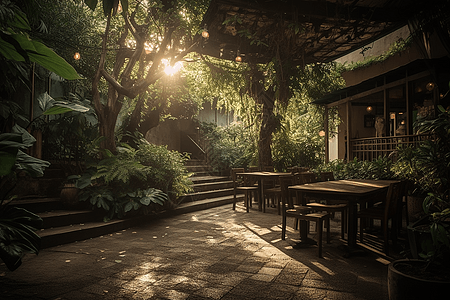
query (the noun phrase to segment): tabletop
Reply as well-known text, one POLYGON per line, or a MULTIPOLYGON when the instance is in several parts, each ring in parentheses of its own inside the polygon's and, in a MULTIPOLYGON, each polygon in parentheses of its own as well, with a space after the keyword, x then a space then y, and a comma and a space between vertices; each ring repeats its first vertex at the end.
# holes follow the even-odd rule
POLYGON ((260 177, 275 177, 288 175, 292 175, 291 173, 281 172, 273 172, 259 171, 255 171, 257 172, 252 172, 236 173, 239 175, 249 176, 260 177))
POLYGON ((355 196, 361 196, 375 192, 377 192, 381 189, 387 189, 392 182, 397 182, 393 180, 360 180, 355 179, 353 180, 340 180, 326 181, 306 184, 300 185, 289 186, 289 188, 297 191, 306 192, 313 192, 325 194, 329 194, 355 196))

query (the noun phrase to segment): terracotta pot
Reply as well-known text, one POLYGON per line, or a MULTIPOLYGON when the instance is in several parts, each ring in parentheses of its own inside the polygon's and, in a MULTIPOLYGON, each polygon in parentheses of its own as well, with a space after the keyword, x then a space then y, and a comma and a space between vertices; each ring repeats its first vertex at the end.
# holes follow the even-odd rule
POLYGON ((71 183, 65 183, 63 187, 60 194, 60 198, 64 205, 71 207, 80 205, 79 204, 78 197, 79 189, 75 187, 75 184, 71 183))
POLYGON ((409 269, 419 269, 418 274, 424 274, 419 270, 427 263, 422 260, 416 260, 400 259, 391 263, 388 268, 388 286, 389 300, 413 300, 418 299, 422 300, 427 299, 445 299, 448 295, 448 288, 450 285, 450 281, 440 281, 432 279, 423 279, 418 276, 413 275, 409 275, 401 271, 401 267, 409 269))

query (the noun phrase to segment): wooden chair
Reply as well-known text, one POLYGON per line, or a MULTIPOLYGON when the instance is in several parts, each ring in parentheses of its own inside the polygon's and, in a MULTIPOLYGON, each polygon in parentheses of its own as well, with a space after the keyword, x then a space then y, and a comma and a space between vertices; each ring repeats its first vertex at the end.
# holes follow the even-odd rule
POLYGON ((297 184, 304 184, 317 182, 317 178, 315 173, 311 172, 301 172, 295 174, 295 180, 297 184))
MULTIPOLYGON (((264 181, 263 179, 263 198, 262 196, 263 201, 262 205, 265 206, 265 205, 269 206, 271 201, 274 206, 276 201, 275 199, 276 195, 280 193, 279 188, 279 184, 278 186, 276 180, 269 179, 265 179, 264 181)), ((263 172, 274 172, 274 167, 272 166, 261 166, 260 171, 263 172)))
POLYGON ((326 181, 335 180, 334 174, 331 170, 330 172, 321 172, 319 176, 320 176, 320 181, 326 181))
POLYGON ((249 182, 248 177, 238 175, 238 173, 243 173, 245 168, 233 168, 231 171, 231 175, 233 182, 234 191, 233 196, 234 197, 233 202, 233 210, 235 210, 237 200, 236 196, 238 192, 244 193, 244 204, 248 213, 250 205, 251 207, 252 195, 253 192, 256 200, 258 196, 258 186, 253 185, 249 182))
POLYGON ((296 206, 292 208, 288 207, 288 200, 290 196, 288 187, 292 179, 288 177, 280 176, 281 196, 282 225, 282 240, 285 240, 286 235, 287 217, 295 218, 296 225, 301 219, 307 221, 308 226, 310 221, 316 222, 316 226, 318 233, 318 256, 322 258, 322 246, 323 232, 324 222, 327 229, 327 243, 330 243, 330 217, 328 213, 311 213, 309 208, 305 206, 296 206))
MULTIPOLYGON (((335 212, 340 212, 341 216, 341 238, 344 239, 345 237, 345 233, 347 230, 347 225, 348 205, 345 203, 339 203, 339 200, 333 201, 333 203, 327 202, 325 203, 319 199, 316 199, 316 202, 311 202, 306 205, 312 208, 313 211, 325 211, 331 213, 331 217, 334 218, 335 212)), ((321 181, 327 181, 334 180, 333 172, 321 172, 320 177, 321 181)))
POLYGON ((360 241, 363 242, 363 235, 367 219, 374 219, 381 220, 381 225, 383 232, 383 236, 384 242, 383 246, 385 254, 389 255, 389 245, 388 224, 390 219, 392 227, 391 232, 391 237, 394 245, 395 243, 396 245, 398 221, 397 223, 398 210, 400 207, 403 195, 405 183, 401 181, 390 184, 385 200, 381 205, 375 206, 360 210, 357 215, 360 220, 360 241))

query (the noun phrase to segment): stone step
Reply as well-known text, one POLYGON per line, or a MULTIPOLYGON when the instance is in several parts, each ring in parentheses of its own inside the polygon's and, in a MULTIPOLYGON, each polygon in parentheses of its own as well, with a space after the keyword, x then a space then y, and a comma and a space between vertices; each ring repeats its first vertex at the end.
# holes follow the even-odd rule
POLYGON ((106 222, 101 221, 97 222, 76 223, 71 225, 55 227, 53 228, 43 229, 37 232, 41 239, 41 248, 46 248, 69 243, 85 240, 91 238, 98 237, 103 235, 116 233, 129 227, 136 226, 144 221, 144 216, 121 220, 113 220, 106 222))
MULTIPOLYGON (((39 215, 43 220, 43 228, 37 232, 41 236, 42 248, 46 248, 67 243, 70 243, 108 234, 118 233, 122 230, 138 225, 149 220, 149 216, 142 216, 126 217, 125 219, 103 222, 104 211, 101 210, 95 211, 85 208, 65 206, 58 197, 28 196, 27 199, 14 200, 14 205, 24 208, 39 215)), ((230 210, 233 202, 233 183, 228 176, 221 176, 211 175, 210 168, 204 164, 202 160, 190 160, 188 165, 196 173, 191 178, 195 192, 184 196, 179 204, 173 209, 162 212, 156 215, 152 215, 150 219, 152 219, 206 209, 223 205, 230 205, 230 210)), ((237 195, 237 201, 243 201, 243 195, 237 195)))
POLYGON ((207 175, 209 176, 194 176, 190 178, 193 183, 195 184, 199 184, 211 182, 215 182, 228 181, 229 179, 229 177, 225 176, 213 176, 207 175))
POLYGON ((190 199, 191 201, 195 201, 202 200, 210 198, 210 199, 229 195, 233 195, 234 190, 232 189, 234 188, 227 188, 225 189, 213 190, 209 190, 191 193, 184 196, 184 198, 190 199))
POLYGON ((102 216, 99 212, 101 211, 83 210, 66 210, 58 210, 43 212, 38 214, 43 220, 43 228, 45 229, 71 225, 71 224, 84 223, 94 221, 102 221, 102 216))
POLYGON ((32 197, 25 199, 17 199, 10 203, 10 205, 26 209, 32 212, 37 214, 43 212, 57 210, 63 208, 63 204, 59 198, 55 197, 41 197, 35 196, 37 197, 32 197))
POLYGON ((233 188, 233 181, 219 181, 217 182, 207 182, 194 184, 194 191, 196 192, 200 192, 204 191, 213 190, 226 189, 233 188))
POLYGON ((186 169, 190 172, 196 173, 201 172, 213 172, 212 168, 210 166, 206 165, 194 165, 190 166, 186 166, 186 169))
MULTIPOLYGON (((178 207, 177 206, 171 214, 180 214, 192 212, 207 209, 224 205, 230 205, 230 209, 232 209, 233 195, 223 196, 214 198, 210 198, 201 200, 193 201, 188 201, 180 203, 178 207)), ((243 201, 245 195, 239 194, 236 198, 236 202, 243 201)))

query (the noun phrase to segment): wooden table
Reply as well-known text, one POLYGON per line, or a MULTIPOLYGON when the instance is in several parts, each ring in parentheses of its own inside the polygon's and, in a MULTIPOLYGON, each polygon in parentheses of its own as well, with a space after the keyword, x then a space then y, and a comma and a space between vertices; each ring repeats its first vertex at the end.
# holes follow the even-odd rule
MULTIPOLYGON (((302 205, 306 205, 307 197, 319 198, 325 200, 334 200, 347 201, 349 209, 348 216, 348 245, 350 249, 356 248, 357 238, 358 219, 357 216, 358 204, 366 203, 378 196, 381 201, 385 196, 390 183, 397 182, 393 180, 335 180, 333 181, 329 181, 319 182, 301 185, 290 186, 289 189, 295 191, 299 200, 302 205)), ((307 240, 307 229, 306 222, 303 222, 300 227, 300 236, 302 240, 307 240)))
POLYGON ((256 179, 258 183, 258 210, 261 211, 265 212, 265 207, 263 199, 264 195, 263 192, 264 180, 268 180, 268 179, 272 180, 276 179, 280 176, 291 175, 291 173, 277 172, 268 172, 259 171, 255 172, 251 172, 237 173, 237 175, 248 176, 252 177, 255 181, 256 179))

